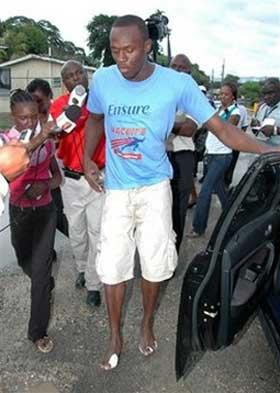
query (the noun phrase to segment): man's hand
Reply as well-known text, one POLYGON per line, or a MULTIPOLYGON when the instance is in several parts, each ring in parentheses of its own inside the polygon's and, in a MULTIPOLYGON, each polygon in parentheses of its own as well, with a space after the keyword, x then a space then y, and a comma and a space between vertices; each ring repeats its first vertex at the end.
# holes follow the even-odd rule
POLYGON ((49 121, 43 124, 41 132, 43 136, 47 139, 48 138, 50 138, 57 134, 54 130, 56 126, 56 123, 53 121, 49 121))
POLYGON ((19 142, 11 141, 10 143, 0 148, 0 172, 4 177, 10 181, 14 180, 17 177, 23 173, 27 168, 30 161, 27 149, 23 143, 19 142))
POLYGON ((196 131, 198 127, 196 122, 190 118, 185 116, 185 119, 182 121, 177 121, 175 122, 173 127, 172 132, 173 133, 176 135, 191 137, 193 136, 196 131))
POLYGON ((26 190, 25 195, 26 195, 31 199, 39 199, 39 197, 41 197, 49 186, 49 184, 47 180, 45 181, 37 181, 35 182, 26 190))
POLYGON ((255 118, 252 118, 251 123, 251 127, 259 127, 260 125, 260 121, 255 118))
POLYGON ((104 191, 104 188, 102 179, 102 175, 98 167, 94 162, 89 159, 85 159, 84 162, 84 170, 85 178, 88 182, 89 184, 95 191, 100 192, 104 191))
POLYGON ((261 127, 259 131, 263 133, 264 135, 268 137, 272 136, 274 131, 274 127, 269 125, 268 125, 261 127))

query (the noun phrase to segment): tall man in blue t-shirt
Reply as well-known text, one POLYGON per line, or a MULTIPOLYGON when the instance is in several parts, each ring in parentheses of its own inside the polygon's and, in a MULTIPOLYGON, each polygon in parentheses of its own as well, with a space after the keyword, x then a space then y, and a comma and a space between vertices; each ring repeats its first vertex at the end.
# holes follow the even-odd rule
MULTIPOLYGON (((105 285, 105 291, 111 335, 108 349, 101 365, 102 369, 109 370, 117 366, 122 347, 122 338, 120 328, 122 307, 125 295, 126 281, 133 278, 134 255, 136 246, 140 256, 142 275, 143 316, 141 326, 139 349, 144 356, 152 355, 158 346, 153 330, 153 319, 161 282, 171 277, 176 266, 177 258, 172 227, 171 210, 172 201, 169 180, 172 176, 172 168, 166 154, 165 142, 173 126, 176 112, 178 108, 191 115, 197 122, 205 125, 226 144, 238 150, 259 153, 269 151, 268 147, 254 140, 233 126, 222 122, 190 76, 159 66, 148 61, 151 44, 146 25, 140 17, 127 15, 117 19, 112 28, 110 38, 111 49, 116 65, 98 70, 94 75, 89 95, 88 106, 90 113, 86 128, 84 167, 86 178, 93 188, 102 192, 103 187, 99 181, 99 169, 90 159, 105 126, 106 140, 106 166, 105 187, 106 191, 102 222, 99 254, 97 258, 97 270, 101 280, 105 285)), ((179 134, 188 135, 189 130, 182 127, 179 134)))

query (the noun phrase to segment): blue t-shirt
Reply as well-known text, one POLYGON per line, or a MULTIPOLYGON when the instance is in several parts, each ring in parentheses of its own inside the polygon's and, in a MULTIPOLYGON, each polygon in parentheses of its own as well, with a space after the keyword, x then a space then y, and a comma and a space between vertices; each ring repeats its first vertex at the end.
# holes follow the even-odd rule
POLYGON ((196 83, 189 75, 156 65, 152 75, 144 81, 129 81, 122 76, 116 65, 99 69, 94 73, 90 88, 88 103, 88 110, 92 113, 105 115, 106 150, 106 165, 105 188, 110 189, 126 189, 155 184, 167 178, 172 178, 173 173, 172 168, 167 156, 165 142, 174 125, 176 111, 180 109, 191 116, 201 124, 207 121, 214 115, 215 111, 198 87, 196 83))

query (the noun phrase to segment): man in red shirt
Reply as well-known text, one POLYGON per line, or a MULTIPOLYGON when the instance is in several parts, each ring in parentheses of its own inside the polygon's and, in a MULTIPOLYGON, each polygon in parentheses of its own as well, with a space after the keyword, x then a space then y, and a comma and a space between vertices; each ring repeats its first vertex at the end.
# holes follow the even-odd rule
MULTIPOLYGON (((84 127, 89 114, 85 104, 82 107, 81 116, 76 122, 76 127, 69 133, 64 133, 59 142, 57 157, 62 160, 65 178, 65 182, 62 187, 62 193, 65 213, 69 223, 69 235, 71 244, 76 262, 78 272, 78 276, 75 283, 76 288, 83 288, 85 285, 88 291, 87 298, 87 303, 92 306, 99 306, 101 302, 100 293, 101 284, 96 271, 95 262, 99 237, 101 216, 103 204, 104 193, 99 193, 93 190, 85 179, 83 165, 84 143, 84 127)), ((81 63, 73 60, 68 60, 64 65, 61 71, 61 76, 68 93, 57 98, 52 104, 50 110, 51 115, 55 119, 67 108, 70 94, 76 86, 81 85, 87 90, 88 88, 88 78, 87 73, 81 63)), ((104 136, 102 136, 92 158, 97 163, 100 169, 104 168, 105 160, 105 141, 104 136)))

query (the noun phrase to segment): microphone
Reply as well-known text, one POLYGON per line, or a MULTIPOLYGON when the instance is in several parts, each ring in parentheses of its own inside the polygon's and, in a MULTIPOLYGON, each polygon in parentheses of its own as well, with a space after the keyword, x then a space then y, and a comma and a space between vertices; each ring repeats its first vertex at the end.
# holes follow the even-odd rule
POLYGON ((69 133, 75 128, 77 121, 81 115, 81 109, 87 97, 87 91, 83 85, 77 85, 70 94, 68 102, 68 108, 56 118, 56 125, 53 129, 54 132, 58 133, 62 131, 69 133))
POLYGON ((84 86, 82 85, 77 85, 72 91, 70 95, 68 103, 71 107, 71 105, 76 105, 80 107, 82 107, 87 97, 87 92, 84 86))
MULTIPOLYGON (((81 115, 81 109, 79 106, 75 105, 70 105, 56 120, 56 124, 52 127, 51 131, 55 133, 59 133, 63 131, 69 133, 74 129, 76 125, 76 121, 78 120, 81 115)), ((34 130, 28 129, 22 130, 19 139, 19 141, 23 143, 29 143, 32 138, 34 134, 34 130)), ((1 147, 1 142, 0 145, 1 147)))
POLYGON ((23 143, 28 143, 33 135, 34 133, 34 131, 30 129, 26 129, 22 131, 21 130, 20 138, 19 136, 19 141, 23 143))
POLYGON ((76 127, 76 123, 79 118, 80 118, 81 114, 81 107, 77 105, 73 104, 72 103, 56 120, 56 126, 53 127, 53 131, 58 133, 63 131, 67 133, 69 133, 76 127))

